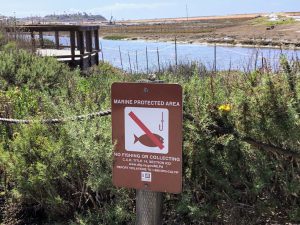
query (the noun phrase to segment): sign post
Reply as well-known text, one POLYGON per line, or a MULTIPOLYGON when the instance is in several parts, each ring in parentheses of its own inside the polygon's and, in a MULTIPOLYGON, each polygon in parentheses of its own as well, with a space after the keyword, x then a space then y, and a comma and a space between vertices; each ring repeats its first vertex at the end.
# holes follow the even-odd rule
POLYGON ((162 223, 162 210, 163 194, 160 192, 156 192, 145 190, 136 190, 136 225, 161 225, 162 223))
POLYGON ((179 194, 182 189, 182 89, 180 85, 174 84, 148 83, 114 83, 112 86, 112 135, 115 145, 113 167, 113 182, 115 186, 137 189, 137 219, 136 224, 141 225, 157 225, 161 224, 162 201, 162 194, 159 192, 179 194))

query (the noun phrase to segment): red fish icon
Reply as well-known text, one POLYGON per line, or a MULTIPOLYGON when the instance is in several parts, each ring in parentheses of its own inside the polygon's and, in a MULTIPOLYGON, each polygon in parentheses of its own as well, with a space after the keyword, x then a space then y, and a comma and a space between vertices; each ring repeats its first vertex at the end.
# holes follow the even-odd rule
MULTIPOLYGON (((138 142, 139 142, 144 145, 148 147, 160 147, 156 145, 147 134, 145 134, 143 135, 139 137, 138 138, 135 134, 134 137, 134 144, 138 142)), ((163 144, 164 140, 163 137, 160 136, 156 134, 152 134, 163 144)))

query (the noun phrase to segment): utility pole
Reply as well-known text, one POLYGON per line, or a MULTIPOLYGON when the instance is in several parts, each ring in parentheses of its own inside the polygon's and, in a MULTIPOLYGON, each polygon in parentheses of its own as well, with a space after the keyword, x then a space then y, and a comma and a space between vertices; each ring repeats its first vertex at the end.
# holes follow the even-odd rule
POLYGON ((14 10, 13 14, 14 12, 14 38, 16 41, 17 37, 16 31, 17 33, 16 28, 16 13, 14 10))
POLYGON ((189 20, 188 7, 188 0, 186 0, 186 14, 187 22, 189 20))

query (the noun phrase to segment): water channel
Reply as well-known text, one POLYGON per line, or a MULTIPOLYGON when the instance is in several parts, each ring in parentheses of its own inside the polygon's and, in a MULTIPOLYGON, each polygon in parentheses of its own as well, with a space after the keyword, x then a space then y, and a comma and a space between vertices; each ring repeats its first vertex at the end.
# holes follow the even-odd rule
MULTIPOLYGON (((293 50, 269 48, 262 48, 230 46, 216 46, 216 55, 215 53, 215 45, 199 44, 193 44, 177 43, 176 50, 174 42, 145 41, 139 40, 109 40, 99 39, 103 54, 100 54, 100 59, 109 62, 114 66, 128 71, 137 72, 146 72, 148 67, 149 72, 157 71, 161 68, 176 64, 176 51, 177 53, 177 63, 189 63, 193 62, 202 63, 210 69, 214 68, 215 54, 216 56, 216 68, 219 70, 229 70, 227 69, 237 70, 254 69, 255 63, 258 68, 261 65, 264 58, 269 67, 275 70, 279 68, 279 63, 280 55, 282 54, 286 55, 289 59, 299 59, 300 55, 300 50, 293 50)), ((69 38, 65 37, 60 37, 61 44, 65 45, 69 45, 69 38)), ((47 39, 54 40, 54 37, 48 36, 47 39)))

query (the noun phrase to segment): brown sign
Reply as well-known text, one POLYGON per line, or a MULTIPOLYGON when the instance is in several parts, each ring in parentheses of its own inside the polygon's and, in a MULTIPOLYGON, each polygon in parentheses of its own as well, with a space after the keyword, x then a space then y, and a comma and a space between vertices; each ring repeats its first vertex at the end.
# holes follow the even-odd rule
POLYGON ((174 84, 134 83, 114 83, 112 86, 112 136, 115 146, 113 168, 113 183, 118 187, 123 187, 149 190, 159 192, 180 193, 182 189, 182 89, 180 85, 174 84))

